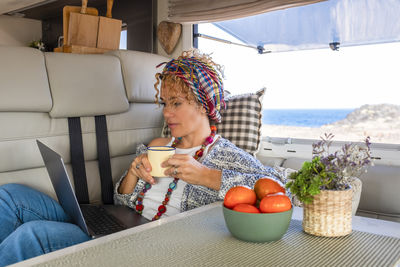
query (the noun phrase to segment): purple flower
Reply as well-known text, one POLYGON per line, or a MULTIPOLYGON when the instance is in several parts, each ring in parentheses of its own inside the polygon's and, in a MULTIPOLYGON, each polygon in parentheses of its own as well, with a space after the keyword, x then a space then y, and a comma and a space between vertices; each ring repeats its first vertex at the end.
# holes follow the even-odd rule
POLYGON ((361 146, 353 143, 343 145, 341 149, 331 154, 329 152, 330 145, 332 144, 333 134, 324 134, 320 141, 312 145, 313 151, 313 158, 319 157, 321 162, 329 172, 335 173, 337 179, 333 179, 329 188, 334 188, 339 189, 344 187, 350 177, 358 177, 365 171, 367 167, 373 164, 371 160, 370 141, 370 137, 365 138, 365 144, 361 146))

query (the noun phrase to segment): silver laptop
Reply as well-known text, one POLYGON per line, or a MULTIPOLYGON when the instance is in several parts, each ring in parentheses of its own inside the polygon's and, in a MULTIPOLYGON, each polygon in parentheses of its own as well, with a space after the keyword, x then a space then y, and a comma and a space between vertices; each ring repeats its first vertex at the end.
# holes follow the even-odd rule
POLYGON ((57 196, 59 203, 67 214, 72 218, 73 222, 77 225, 86 233, 93 238, 102 236, 116 232, 145 223, 150 222, 148 220, 138 214, 133 210, 125 206, 105 205, 79 204, 74 192, 63 160, 61 156, 50 148, 38 140, 36 140, 47 170, 57 196))

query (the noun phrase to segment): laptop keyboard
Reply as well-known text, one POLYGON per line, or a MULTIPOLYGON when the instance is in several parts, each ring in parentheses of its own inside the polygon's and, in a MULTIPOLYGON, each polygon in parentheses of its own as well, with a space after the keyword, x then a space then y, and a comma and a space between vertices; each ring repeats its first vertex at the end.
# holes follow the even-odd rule
POLYGON ((119 222, 116 218, 108 213, 103 207, 94 205, 81 205, 80 207, 84 216, 87 225, 89 229, 93 231, 95 235, 105 235, 117 232, 127 228, 119 222))

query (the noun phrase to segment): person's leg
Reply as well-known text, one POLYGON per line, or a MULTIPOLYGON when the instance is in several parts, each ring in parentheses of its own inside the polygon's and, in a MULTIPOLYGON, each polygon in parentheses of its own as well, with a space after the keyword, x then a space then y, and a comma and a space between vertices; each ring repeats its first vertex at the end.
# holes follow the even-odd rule
POLYGON ((3 266, 11 264, 40 255, 90 240, 91 238, 87 235, 76 225, 64 222, 44 221, 30 221, 20 226, 1 243, 0 244, 0 266, 3 266))
POLYGON ((0 243, 15 230, 24 223, 35 220, 47 220, 65 222, 69 222, 70 218, 64 211, 57 201, 54 200, 45 194, 26 186, 18 184, 5 184, 0 187, 0 243))

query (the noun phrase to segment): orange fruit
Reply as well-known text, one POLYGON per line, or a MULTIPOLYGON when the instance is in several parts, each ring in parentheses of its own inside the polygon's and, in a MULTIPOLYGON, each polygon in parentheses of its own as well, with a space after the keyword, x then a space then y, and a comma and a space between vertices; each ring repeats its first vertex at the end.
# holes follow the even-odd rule
POLYGON ((260 213, 259 208, 258 210, 255 206, 248 204, 239 204, 235 206, 234 206, 233 210, 235 211, 249 213, 260 213))
POLYGON ((251 189, 247 187, 241 186, 237 186, 228 190, 228 191, 225 196, 224 201, 224 206, 230 209, 231 209, 238 204, 247 204, 254 205, 256 202, 257 196, 256 198, 256 193, 251 189))
POLYGON ((281 192, 285 194, 286 193, 284 187, 278 182, 274 180, 267 178, 262 178, 258 180, 257 181, 254 186, 254 190, 256 194, 257 198, 261 200, 265 195, 281 192))
POLYGON ((275 194, 270 194, 266 196, 262 199, 260 203, 259 208, 262 213, 270 213, 283 212, 291 209, 291 202, 288 196, 284 195, 280 192, 275 194))

